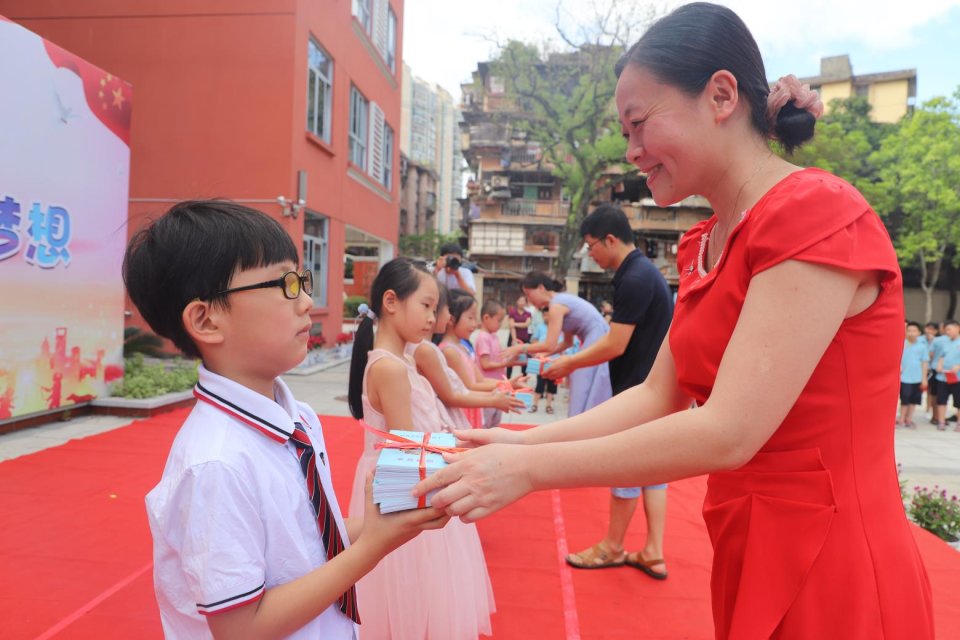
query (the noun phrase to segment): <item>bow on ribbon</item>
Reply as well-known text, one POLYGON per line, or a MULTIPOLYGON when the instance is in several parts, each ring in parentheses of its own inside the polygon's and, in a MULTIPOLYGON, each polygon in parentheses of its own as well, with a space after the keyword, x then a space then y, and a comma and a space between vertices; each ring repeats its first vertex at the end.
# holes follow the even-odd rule
MULTIPOLYGON (((450 453, 460 453, 468 450, 467 448, 442 446, 429 444, 431 433, 425 431, 423 441, 419 442, 399 435, 377 429, 361 421, 361 426, 375 435, 386 440, 386 442, 377 442, 373 447, 378 450, 385 449, 415 450, 419 448, 420 454, 418 466, 420 481, 424 480, 426 476, 425 457, 427 452, 439 454, 450 453)), ((420 495, 418 502, 418 508, 426 508, 426 495, 420 495)))

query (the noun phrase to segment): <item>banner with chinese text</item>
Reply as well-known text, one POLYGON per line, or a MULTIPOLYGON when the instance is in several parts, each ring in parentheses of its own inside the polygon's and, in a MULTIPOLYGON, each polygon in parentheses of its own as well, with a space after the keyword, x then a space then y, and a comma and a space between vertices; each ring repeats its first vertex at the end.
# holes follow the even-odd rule
POLYGON ((0 66, 0 257, 0 421, 89 401, 107 393, 107 383, 122 376, 124 290, 120 271, 126 239, 130 152, 131 85, 12 22, 0 17, 0 60, 17 62, 0 66))

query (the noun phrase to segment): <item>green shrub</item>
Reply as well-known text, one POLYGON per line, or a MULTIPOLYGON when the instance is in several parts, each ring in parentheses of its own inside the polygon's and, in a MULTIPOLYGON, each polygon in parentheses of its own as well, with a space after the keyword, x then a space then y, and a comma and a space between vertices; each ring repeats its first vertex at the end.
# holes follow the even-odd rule
POLYGON ((960 503, 957 496, 947 497, 947 490, 941 490, 937 485, 933 489, 916 486, 909 507, 909 515, 918 525, 944 540, 950 542, 956 542, 960 537, 960 503))
POLYGON ((349 320, 354 318, 359 314, 358 309, 359 305, 365 303, 370 304, 365 296, 356 295, 358 296, 350 296, 345 299, 344 304, 344 319, 349 320))
POLYGON ((170 356, 164 350, 164 342, 159 336, 136 327, 131 326, 124 329, 124 336, 123 355, 125 359, 139 353, 151 357, 161 358, 170 356))
POLYGON ((139 399, 153 397, 173 392, 182 391, 192 388, 197 383, 197 363, 192 361, 185 361, 178 358, 173 360, 171 364, 157 363, 149 364, 144 361, 143 355, 139 353, 125 360, 125 372, 122 384, 115 391, 113 395, 122 397, 139 399))

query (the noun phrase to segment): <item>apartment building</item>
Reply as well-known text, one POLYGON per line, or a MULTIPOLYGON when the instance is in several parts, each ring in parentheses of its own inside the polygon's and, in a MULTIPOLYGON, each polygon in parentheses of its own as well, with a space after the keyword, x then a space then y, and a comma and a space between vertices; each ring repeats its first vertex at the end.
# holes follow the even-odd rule
MULTIPOLYGON (((462 209, 468 229, 469 257, 478 264, 484 287, 484 295, 510 301, 519 290, 518 280, 530 270, 553 271, 558 254, 560 235, 570 213, 570 204, 564 194, 563 184, 553 173, 554 167, 545 160, 539 143, 530 139, 519 124, 524 114, 517 114, 500 80, 491 74, 488 63, 479 63, 471 82, 463 85, 462 149, 473 177, 467 181, 467 195, 462 209)), ((660 207, 653 202, 644 175, 619 181, 600 195, 590 208, 605 202, 616 202, 628 216, 640 247, 661 269, 671 284, 676 288, 678 277, 675 264, 677 245, 684 232, 699 221, 713 215, 709 205, 703 198, 690 198, 674 206, 660 207)), ((567 274, 567 288, 593 300, 605 297, 611 290, 610 278, 583 251, 567 274)))
POLYGON ((917 83, 917 69, 909 69, 854 75, 849 54, 821 58, 820 75, 800 78, 801 82, 810 84, 812 89, 818 90, 825 105, 829 108, 830 101, 836 99, 844 99, 857 96, 866 98, 871 106, 871 117, 875 122, 896 123, 913 108, 916 99, 917 83))

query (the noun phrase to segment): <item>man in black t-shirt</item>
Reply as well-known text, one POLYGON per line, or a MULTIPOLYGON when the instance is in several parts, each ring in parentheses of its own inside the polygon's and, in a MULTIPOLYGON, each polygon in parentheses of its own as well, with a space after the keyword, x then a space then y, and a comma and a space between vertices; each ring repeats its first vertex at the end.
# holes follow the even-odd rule
MULTIPOLYGON (((673 296, 662 274, 635 246, 633 232, 624 213, 614 205, 600 206, 584 220, 580 230, 592 258, 603 268, 615 270, 613 312, 608 333, 591 346, 571 356, 561 356, 545 373, 546 378, 559 379, 576 369, 608 362, 613 393, 617 394, 644 381, 651 369, 671 323, 673 308, 673 296)), ((591 548, 566 556, 567 563, 578 568, 602 568, 628 564, 657 579, 665 579, 667 574, 663 553, 663 539, 666 514, 666 484, 648 487, 611 488, 610 517, 606 538, 591 548), (647 524, 647 542, 642 550, 628 554, 623 547, 626 533, 642 490, 647 524)))

